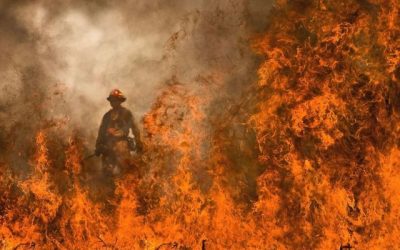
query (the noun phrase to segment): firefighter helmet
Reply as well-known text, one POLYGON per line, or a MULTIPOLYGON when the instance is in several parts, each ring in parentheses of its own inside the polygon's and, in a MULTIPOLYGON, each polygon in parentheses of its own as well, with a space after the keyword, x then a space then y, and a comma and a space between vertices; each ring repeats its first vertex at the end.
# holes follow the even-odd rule
POLYGON ((123 102, 127 99, 126 98, 123 94, 119 89, 113 89, 110 93, 107 99, 108 101, 115 100, 121 100, 119 101, 123 102))

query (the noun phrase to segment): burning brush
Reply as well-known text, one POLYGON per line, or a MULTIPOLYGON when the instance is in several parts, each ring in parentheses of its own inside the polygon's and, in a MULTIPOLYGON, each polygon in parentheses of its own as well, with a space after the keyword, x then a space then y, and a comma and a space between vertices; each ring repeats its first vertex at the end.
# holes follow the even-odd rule
MULTIPOLYGON (((95 159, 88 160, 81 157, 89 151, 87 141, 77 132, 67 140, 57 137, 54 128, 45 126, 36 133, 36 140, 29 145, 26 155, 26 170, 23 174, 12 171, 11 153, 7 150, 0 158, 0 249, 259 249, 399 249, 400 222, 400 86, 400 25, 398 0, 277 0, 264 33, 251 42, 261 61, 258 70, 258 83, 248 83, 243 95, 229 93, 230 83, 217 76, 207 83, 191 88, 174 78, 163 89, 142 121, 143 158, 130 167, 141 166, 140 176, 129 170, 118 176, 104 174, 95 159)), ((7 142, 8 148, 14 149, 14 142, 7 142)))

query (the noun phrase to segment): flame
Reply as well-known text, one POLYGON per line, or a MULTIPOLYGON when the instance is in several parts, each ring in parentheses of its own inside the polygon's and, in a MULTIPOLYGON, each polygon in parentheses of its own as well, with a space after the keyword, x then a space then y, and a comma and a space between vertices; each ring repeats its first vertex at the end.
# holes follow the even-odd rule
POLYGON ((25 176, 16 176, 7 162, 1 162, 0 195, 0 247, 6 249, 207 249, 337 249, 348 244, 355 249, 399 249, 400 221, 400 180, 399 115, 400 43, 399 2, 395 0, 346 1, 304 0, 277 1, 265 33, 254 41, 254 51, 264 58, 258 69, 258 82, 250 86, 246 96, 224 102, 223 90, 228 83, 221 73, 207 84, 192 89, 174 79, 164 88, 143 120, 145 152, 131 162, 132 170, 119 177, 104 176, 100 181, 94 181, 96 173, 89 171, 83 162, 86 142, 75 135, 60 146, 61 152, 53 153, 50 127, 46 126, 36 134, 29 171, 25 176), (112 189, 108 194, 102 194, 104 187, 112 189))
POLYGON ((393 166, 390 160, 398 158, 396 141, 398 111, 391 103, 395 102, 393 86, 394 72, 398 68, 399 34, 398 1, 371 1, 362 3, 357 1, 279 1, 268 31, 264 37, 260 38, 255 47, 266 59, 258 71, 261 101, 258 105, 260 111, 251 117, 250 122, 256 130, 262 160, 272 168, 259 177, 261 190, 266 199, 259 199, 257 207, 279 222, 273 226, 281 229, 275 238, 286 246, 297 249, 306 246, 311 249, 333 249, 349 244, 357 249, 397 249, 399 245, 395 238, 399 236, 396 224, 385 219, 397 217, 397 202, 391 197, 392 191, 385 192, 382 186, 396 185, 395 176, 391 176, 389 181, 384 173, 393 166), (267 201, 275 201, 280 204, 277 208, 267 201), (261 178, 267 174, 267 180, 261 178), (277 210, 276 214, 270 213, 277 210))

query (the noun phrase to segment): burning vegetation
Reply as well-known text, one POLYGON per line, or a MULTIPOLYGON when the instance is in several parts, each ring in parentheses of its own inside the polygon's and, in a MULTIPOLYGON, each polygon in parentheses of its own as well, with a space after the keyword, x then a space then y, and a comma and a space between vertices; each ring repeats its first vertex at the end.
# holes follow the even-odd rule
POLYGON ((242 95, 229 94, 229 84, 216 73, 207 80, 199 78, 193 90, 174 78, 166 85, 142 121, 144 153, 136 159, 131 171, 119 178, 104 176, 95 160, 83 161, 91 146, 77 130, 67 141, 54 132, 67 124, 47 121, 25 143, 32 145, 18 155, 25 160, 27 172, 15 172, 10 164, 15 164, 11 151, 18 151, 18 142, 12 141, 12 133, 0 137, 2 149, 0 160, 0 249, 278 249, 400 249, 400 112, 400 28, 398 0, 296 0, 290 1, 278 0, 271 11, 265 32, 249 44, 262 59, 258 69, 258 82, 243 83, 242 95))

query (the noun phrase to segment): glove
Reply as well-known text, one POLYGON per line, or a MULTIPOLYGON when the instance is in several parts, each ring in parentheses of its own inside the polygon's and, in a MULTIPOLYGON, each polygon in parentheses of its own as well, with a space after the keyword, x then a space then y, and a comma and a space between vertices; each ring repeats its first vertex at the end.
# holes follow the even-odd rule
POLYGON ((99 156, 103 153, 101 149, 97 148, 96 147, 95 154, 97 156, 99 156))
POLYGON ((136 151, 137 153, 141 153, 143 150, 143 144, 142 143, 138 141, 136 145, 136 151))

